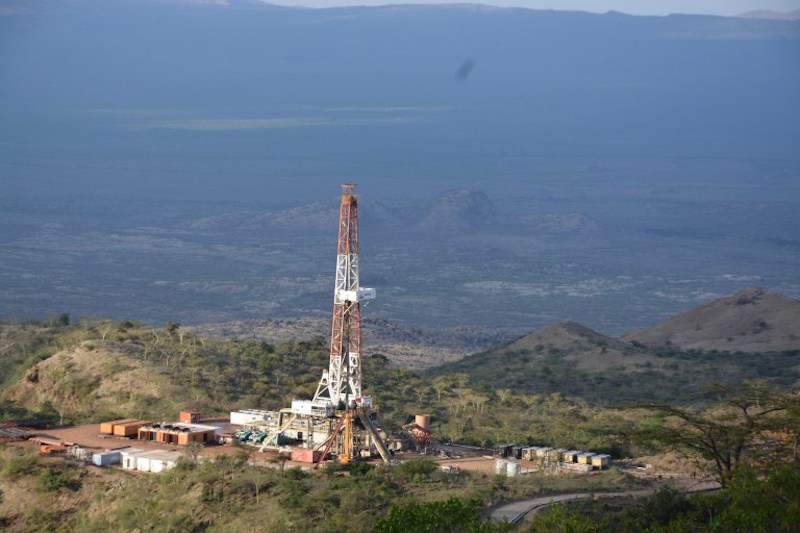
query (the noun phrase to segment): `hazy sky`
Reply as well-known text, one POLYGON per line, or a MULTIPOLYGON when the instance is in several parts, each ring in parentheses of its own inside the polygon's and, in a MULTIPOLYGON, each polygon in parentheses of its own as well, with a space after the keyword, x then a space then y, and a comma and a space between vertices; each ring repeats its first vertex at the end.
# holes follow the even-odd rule
POLYGON ((671 13, 699 13, 721 15, 734 15, 753 10, 766 9, 782 12, 800 9, 800 0, 485 0, 481 1, 469 0, 455 0, 449 2, 445 0, 265 0, 269 3, 313 7, 323 7, 351 5, 424 4, 461 3, 475 3, 500 6, 511 6, 541 9, 578 10, 598 12, 613 10, 634 14, 665 15, 671 13))

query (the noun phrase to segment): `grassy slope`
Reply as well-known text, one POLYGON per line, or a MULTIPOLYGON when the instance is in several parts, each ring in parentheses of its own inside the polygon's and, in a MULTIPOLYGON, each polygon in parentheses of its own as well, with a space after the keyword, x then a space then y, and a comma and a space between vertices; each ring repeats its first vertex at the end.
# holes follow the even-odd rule
POLYGON ((779 387, 788 388, 800 383, 800 350, 762 354, 690 350, 683 350, 673 347, 649 348, 637 343, 628 343, 607 337, 576 324, 567 322, 554 325, 500 346, 430 370, 426 374, 431 377, 464 372, 472 385, 489 384, 495 388, 508 388, 518 393, 550 394, 557 392, 573 397, 581 397, 594 403, 613 404, 646 400, 693 402, 697 400, 704 385, 719 381, 737 383, 746 380, 765 380, 779 387))
POLYGON ((40 458, 33 452, 21 453, 17 447, 0 448, 0 487, 6 497, 0 507, 0 526, 9 531, 191 531, 195 530, 224 531, 371 531, 391 505, 405 502, 441 500, 454 496, 467 499, 476 498, 483 502, 499 502, 555 492, 636 488, 642 482, 613 470, 588 479, 584 476, 567 476, 556 478, 536 478, 496 479, 489 475, 467 473, 449 474, 442 472, 428 459, 416 460, 392 469, 381 467, 348 476, 319 472, 311 474, 292 469, 282 473, 272 469, 255 468, 247 464, 243 456, 213 463, 192 464, 156 475, 139 475, 126 471, 68 464, 58 459, 40 458))

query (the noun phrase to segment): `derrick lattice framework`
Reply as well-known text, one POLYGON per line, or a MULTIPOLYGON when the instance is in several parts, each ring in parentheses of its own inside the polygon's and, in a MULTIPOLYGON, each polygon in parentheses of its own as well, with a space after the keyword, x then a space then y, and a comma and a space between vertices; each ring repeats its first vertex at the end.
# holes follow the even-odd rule
POLYGON ((329 370, 323 374, 313 401, 329 401, 339 408, 346 407, 361 400, 361 301, 375 298, 375 290, 359 287, 358 222, 358 207, 353 184, 342 184, 342 191, 339 224, 338 247, 331 336, 329 370))

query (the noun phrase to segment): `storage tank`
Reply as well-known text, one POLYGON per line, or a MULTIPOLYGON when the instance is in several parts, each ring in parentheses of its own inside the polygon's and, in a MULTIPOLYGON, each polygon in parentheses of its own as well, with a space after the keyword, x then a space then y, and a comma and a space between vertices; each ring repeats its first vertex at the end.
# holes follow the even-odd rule
POLYGON ((416 425, 426 429, 430 426, 431 418, 431 414, 417 414, 415 417, 415 421, 416 425))

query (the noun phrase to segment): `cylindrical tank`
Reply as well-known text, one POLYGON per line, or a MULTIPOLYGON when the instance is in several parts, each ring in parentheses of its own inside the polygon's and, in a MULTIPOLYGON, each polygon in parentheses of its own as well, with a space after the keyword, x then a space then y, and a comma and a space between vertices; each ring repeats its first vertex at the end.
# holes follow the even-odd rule
POLYGON ((431 415, 429 414, 417 414, 415 417, 415 421, 416 425, 426 429, 430 427, 430 423, 431 415))
POLYGON ((495 459, 495 474, 502 475, 507 475, 508 467, 508 462, 504 459, 495 459))

